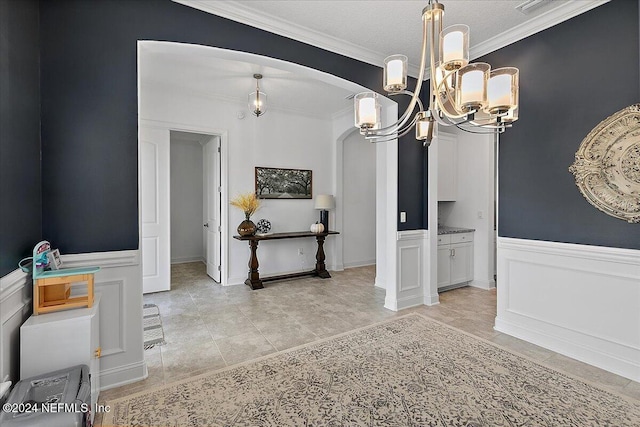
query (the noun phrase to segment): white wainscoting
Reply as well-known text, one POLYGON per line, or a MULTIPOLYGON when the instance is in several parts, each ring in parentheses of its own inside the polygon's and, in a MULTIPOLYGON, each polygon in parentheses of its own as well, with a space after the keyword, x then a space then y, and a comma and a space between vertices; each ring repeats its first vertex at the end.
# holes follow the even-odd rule
POLYGON ((425 268, 428 264, 428 244, 429 234, 428 230, 410 230, 397 232, 397 283, 398 281, 396 300, 392 301, 386 300, 385 307, 396 311, 407 308, 424 304, 424 293, 425 285, 429 278, 425 268))
POLYGON ((498 237, 498 296, 495 329, 636 381, 640 381, 640 251, 635 250, 517 239, 498 237))
POLYGON ((146 378, 147 368, 144 359, 142 328, 142 275, 140 263, 140 254, 138 250, 65 255, 61 257, 65 267, 100 266, 101 270, 95 274, 95 292, 101 293, 100 314, 100 342, 102 349, 100 365, 101 376, 100 381, 102 391, 146 378))
POLYGON ((10 380, 15 384, 19 379, 19 331, 20 327, 32 313, 32 284, 31 275, 23 272, 18 269, 0 279, 0 382, 10 380))

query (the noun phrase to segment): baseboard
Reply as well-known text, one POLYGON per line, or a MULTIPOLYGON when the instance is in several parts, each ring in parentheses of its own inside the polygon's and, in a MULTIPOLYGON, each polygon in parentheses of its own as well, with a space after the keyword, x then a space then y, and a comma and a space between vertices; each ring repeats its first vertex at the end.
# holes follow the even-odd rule
POLYGON ((423 298, 423 304, 429 306, 437 305, 440 304, 439 299, 439 295, 437 294, 435 295, 425 295, 423 298))
POLYGON ((423 298, 421 295, 398 299, 385 298, 385 303, 384 307, 393 311, 397 311, 417 306, 423 305, 423 298))
POLYGON ((206 260, 204 258, 200 257, 182 257, 180 258, 173 258, 171 259, 171 263, 172 265, 177 264, 183 264, 188 263, 201 262, 206 264, 206 260))
POLYGON ((372 260, 356 261, 354 262, 344 263, 344 268, 348 269, 349 268, 354 268, 375 265, 377 260, 373 259, 372 260))
POLYGON ((469 286, 478 288, 486 290, 489 290, 495 288, 495 281, 493 280, 489 281, 481 280, 475 280, 475 279, 468 283, 469 286))
POLYGON ((620 351, 616 351, 615 355, 603 350, 611 347, 612 343, 607 340, 594 341, 593 337, 565 330, 563 336, 555 336, 553 329, 558 326, 551 326, 548 331, 538 330, 531 327, 524 326, 520 323, 516 324, 496 317, 494 330, 507 334, 588 364, 595 366, 640 383, 640 350, 627 347, 620 351), (627 358, 619 356, 622 352, 626 353, 627 358), (591 342, 591 345, 585 345, 585 342, 591 342))
POLYGON ((146 379, 148 375, 147 365, 145 360, 142 361, 126 365, 116 367, 111 369, 101 370, 100 379, 101 391, 103 391, 133 383, 146 379))

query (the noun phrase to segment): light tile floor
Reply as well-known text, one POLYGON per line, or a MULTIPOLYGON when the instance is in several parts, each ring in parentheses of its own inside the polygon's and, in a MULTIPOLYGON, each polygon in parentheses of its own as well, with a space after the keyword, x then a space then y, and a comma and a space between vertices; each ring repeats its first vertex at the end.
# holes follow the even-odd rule
POLYGON ((640 384, 493 330, 496 307, 496 292, 467 287, 445 292, 440 295, 440 304, 432 307, 423 306, 397 312, 383 308, 385 291, 374 287, 375 267, 360 267, 332 273, 332 279, 307 278, 295 280, 266 283, 265 289, 253 291, 245 285, 222 287, 206 276, 205 267, 202 263, 172 265, 172 291, 146 295, 143 302, 158 304, 165 333, 166 344, 144 351, 150 375, 145 380, 100 393, 101 402, 198 374, 256 358, 415 311, 495 343, 552 367, 585 379, 602 387, 640 400, 640 384))

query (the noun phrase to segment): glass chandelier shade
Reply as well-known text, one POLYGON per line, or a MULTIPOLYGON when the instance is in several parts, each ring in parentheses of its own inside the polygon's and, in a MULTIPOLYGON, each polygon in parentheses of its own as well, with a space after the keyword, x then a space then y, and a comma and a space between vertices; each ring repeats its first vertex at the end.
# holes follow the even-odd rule
POLYGON ((373 92, 364 92, 355 96, 355 125, 365 137, 373 142, 384 142, 393 140, 407 134, 412 128, 416 127, 416 138, 428 146, 436 134, 438 126, 454 126, 474 133, 491 132, 502 132, 518 119, 519 91, 519 70, 511 66, 492 70, 488 63, 469 63, 469 27, 465 25, 455 25, 442 29, 444 6, 436 0, 429 0, 428 6, 422 10, 423 32, 421 58, 416 86, 413 91, 407 90, 407 79, 408 59, 403 55, 391 55, 384 60, 384 76, 383 87, 390 97, 401 94, 411 96, 409 106, 395 123, 382 127, 379 95, 373 92), (424 108, 419 96, 427 67, 430 71, 429 79, 430 91, 428 108, 424 108))
POLYGON ((259 85, 259 81, 263 76, 260 74, 254 74, 253 76, 256 80, 256 91, 252 92, 248 95, 248 105, 251 112, 257 117, 259 117, 265 114, 267 109, 267 96, 264 92, 260 91, 259 85))
POLYGON ((384 89, 388 92, 398 92, 406 89, 407 85, 407 70, 408 58, 404 55, 394 55, 387 57, 384 61, 384 89))
POLYGON ((355 124, 357 128, 373 129, 377 129, 380 127, 381 107, 378 94, 373 92, 365 92, 356 95, 354 99, 355 101, 355 124))

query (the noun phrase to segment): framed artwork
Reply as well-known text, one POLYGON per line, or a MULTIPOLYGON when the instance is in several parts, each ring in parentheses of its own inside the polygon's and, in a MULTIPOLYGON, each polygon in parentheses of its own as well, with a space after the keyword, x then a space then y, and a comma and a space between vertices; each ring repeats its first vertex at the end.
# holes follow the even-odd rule
POLYGON ((255 167, 255 193, 259 199, 312 199, 312 171, 308 170, 294 169, 255 167))

